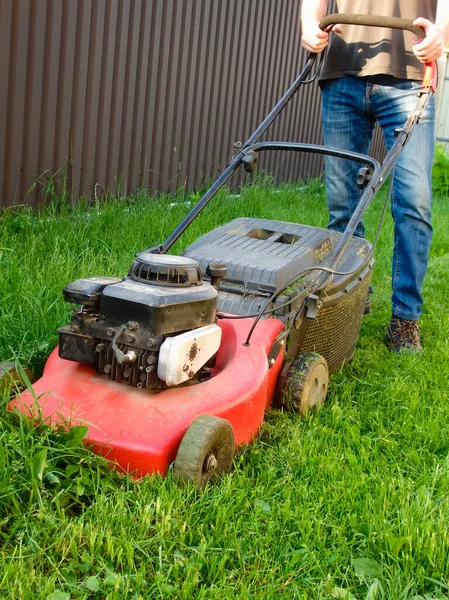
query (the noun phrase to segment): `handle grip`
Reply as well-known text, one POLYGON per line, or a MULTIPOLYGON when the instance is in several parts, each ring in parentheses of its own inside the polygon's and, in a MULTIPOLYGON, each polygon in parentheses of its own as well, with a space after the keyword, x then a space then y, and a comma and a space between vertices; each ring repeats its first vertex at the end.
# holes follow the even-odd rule
MULTIPOLYGON (((425 37, 425 32, 422 27, 414 25, 412 20, 398 17, 353 14, 345 13, 335 13, 327 15, 320 23, 319 26, 322 30, 326 30, 337 24, 344 24, 391 28, 410 31, 420 40, 425 37)), ((429 89, 434 92, 437 85, 437 72, 435 62, 425 64, 423 87, 425 89, 429 89)))
POLYGON ((344 14, 333 13, 328 15, 321 21, 319 25, 321 29, 325 30, 334 25, 339 24, 347 24, 380 27, 385 27, 410 31, 415 34, 420 40, 426 35, 422 27, 413 25, 413 20, 398 17, 378 16, 374 15, 344 14))
POLYGON ((434 60, 433 62, 425 64, 423 81, 422 86, 423 89, 429 89, 434 93, 436 89, 438 84, 438 73, 436 63, 434 60))

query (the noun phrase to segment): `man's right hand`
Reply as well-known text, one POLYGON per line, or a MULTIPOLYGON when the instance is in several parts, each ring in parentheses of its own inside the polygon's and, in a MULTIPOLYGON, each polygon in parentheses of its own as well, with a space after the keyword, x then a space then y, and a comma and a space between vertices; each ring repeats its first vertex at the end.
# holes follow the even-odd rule
MULTIPOLYGON (((313 53, 320 53, 327 47, 329 40, 329 34, 327 31, 323 31, 319 26, 319 22, 313 20, 303 19, 302 24, 302 36, 301 45, 306 50, 313 53)), ((341 33, 342 29, 341 25, 335 25, 331 30, 337 33, 341 33)))

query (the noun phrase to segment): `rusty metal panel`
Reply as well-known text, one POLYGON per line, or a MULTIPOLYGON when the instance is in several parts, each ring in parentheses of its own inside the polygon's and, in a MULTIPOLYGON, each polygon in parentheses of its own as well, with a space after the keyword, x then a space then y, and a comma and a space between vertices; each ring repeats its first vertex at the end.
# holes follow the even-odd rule
MULTIPOLYGON (((36 204, 49 173, 56 173, 74 194, 100 195, 108 188, 127 194, 139 188, 165 192, 183 187, 191 189, 218 174, 232 155, 235 141, 246 139, 296 77, 307 57, 300 47, 299 0, 244 2, 234 0, 15 0, 0 0, 0 206, 22 203, 36 204), (34 192, 27 193, 37 181, 34 192)), ((303 88, 266 135, 264 139, 321 142, 319 87, 312 85, 303 88)), ((260 163, 281 182, 320 174, 323 159, 308 155, 266 153, 260 163)))

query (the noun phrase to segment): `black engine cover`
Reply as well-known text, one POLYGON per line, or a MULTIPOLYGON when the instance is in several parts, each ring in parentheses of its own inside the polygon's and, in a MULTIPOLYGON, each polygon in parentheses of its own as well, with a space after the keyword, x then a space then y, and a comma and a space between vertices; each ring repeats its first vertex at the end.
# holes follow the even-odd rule
POLYGON ((131 320, 138 323, 140 329, 144 329, 149 334, 171 334, 208 325, 215 321, 216 311, 217 291, 208 283, 184 288, 152 285, 133 281, 129 277, 120 283, 106 287, 103 291, 100 303, 100 319, 112 327, 121 326, 131 320))

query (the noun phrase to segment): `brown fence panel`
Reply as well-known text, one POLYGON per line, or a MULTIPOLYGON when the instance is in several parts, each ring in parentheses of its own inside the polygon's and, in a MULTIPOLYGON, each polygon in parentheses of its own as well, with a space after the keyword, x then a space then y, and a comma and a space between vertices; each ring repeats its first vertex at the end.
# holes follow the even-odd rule
MULTIPOLYGON (((145 187, 153 191, 170 191, 183 186, 190 189, 219 173, 232 155, 235 141, 246 139, 294 79, 307 58, 300 48, 299 0, 259 0, 253 3, 236 0, 0 0, 0 206, 24 203, 35 204, 49 174, 64 168, 70 190, 74 193, 101 194, 103 190, 120 185, 122 193, 145 187), (35 181, 39 181, 33 193, 27 193, 35 181)), ((304 87, 264 138, 318 143, 321 139, 319 90, 316 85, 304 87)), ((263 156, 262 168, 271 170, 279 181, 318 175, 322 169, 322 158, 292 153, 263 156)))

